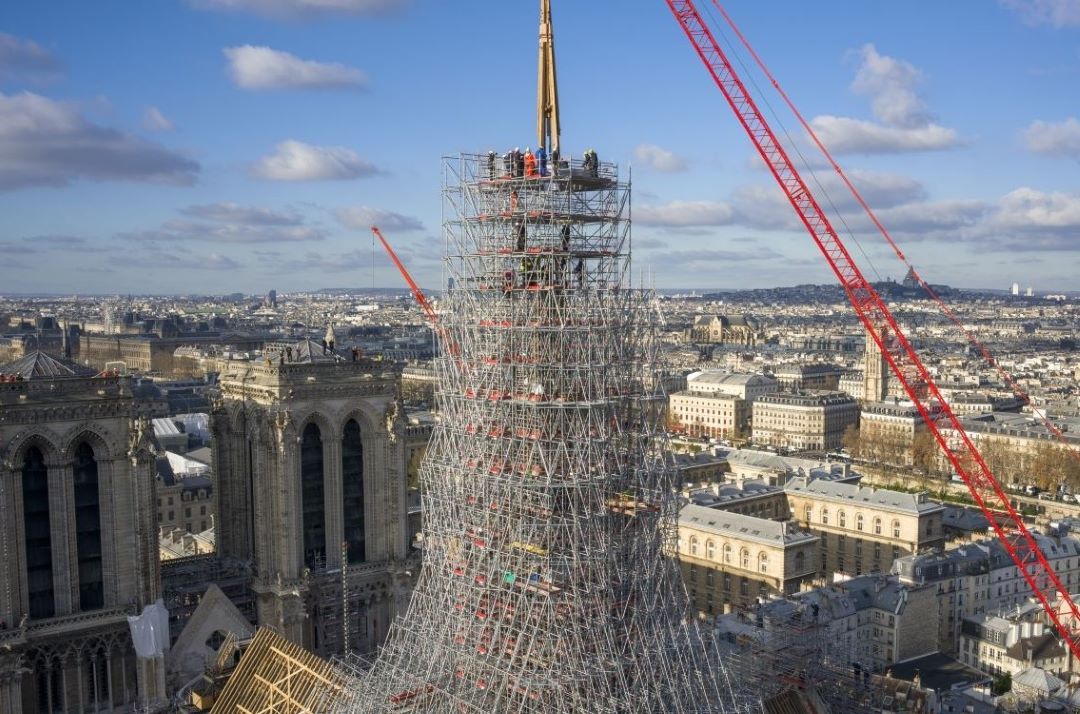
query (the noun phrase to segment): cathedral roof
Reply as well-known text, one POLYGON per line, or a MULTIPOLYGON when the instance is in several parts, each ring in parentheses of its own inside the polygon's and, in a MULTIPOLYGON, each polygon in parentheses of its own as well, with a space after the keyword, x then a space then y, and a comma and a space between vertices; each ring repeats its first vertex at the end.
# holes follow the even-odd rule
POLYGON ((81 377, 92 376, 96 374, 95 370, 80 365, 70 360, 55 358, 41 351, 36 351, 14 361, 0 365, 0 375, 13 376, 24 380, 48 378, 81 377))

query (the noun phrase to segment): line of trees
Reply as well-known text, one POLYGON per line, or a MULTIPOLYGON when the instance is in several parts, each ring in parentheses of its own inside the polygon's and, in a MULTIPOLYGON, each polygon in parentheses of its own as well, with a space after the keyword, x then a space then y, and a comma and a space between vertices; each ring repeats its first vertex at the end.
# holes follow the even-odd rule
MULTIPOLYGON (((973 440, 981 455, 998 482, 1004 486, 1015 483, 1022 485, 1032 484, 1044 490, 1056 491, 1060 485, 1066 485, 1073 493, 1080 492, 1080 458, 1075 447, 1070 447, 1050 442, 1042 442, 1034 447, 1012 445, 1002 439, 984 437, 973 440)), ((855 458, 889 467, 900 468, 911 467, 918 476, 945 478, 954 470, 929 430, 918 430, 913 439, 906 438, 898 430, 876 429, 863 433, 858 427, 850 426, 843 436, 843 447, 855 458)))

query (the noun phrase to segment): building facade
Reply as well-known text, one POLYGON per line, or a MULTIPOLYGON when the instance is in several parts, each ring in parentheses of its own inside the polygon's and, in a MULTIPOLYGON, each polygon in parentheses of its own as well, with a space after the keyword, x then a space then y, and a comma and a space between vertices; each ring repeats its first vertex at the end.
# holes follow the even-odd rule
MULTIPOLYGON (((954 654, 958 651, 961 624, 965 618, 1017 609, 1026 605, 1031 595, 1030 587, 1003 546, 994 538, 949 549, 902 557, 894 563, 894 571, 903 583, 932 584, 937 588, 941 602, 939 628, 939 646, 943 652, 954 654)), ((1065 587, 1074 593, 1080 586, 1080 541, 1070 536, 1033 533, 1041 550, 1065 587)))
POLYGON ((679 560, 693 608, 707 616, 720 614, 732 607, 745 610, 758 601, 774 595, 790 595, 797 592, 802 583, 816 576, 815 560, 818 548, 818 537, 787 522, 774 521, 689 503, 682 508, 679 521, 679 560))
POLYGON ((820 363, 795 363, 779 366, 774 369, 774 375, 780 388, 787 391, 814 390, 832 391, 839 389, 839 381, 844 371, 835 365, 820 363))
POLYGON ((137 655, 127 620, 158 599, 159 574, 151 430, 126 377, 103 376, 38 352, 0 367, 0 645, 0 710, 6 714, 130 710, 135 706, 157 708, 166 702, 163 657, 137 655))
POLYGON ((673 431, 696 437, 731 438, 741 438, 746 435, 749 428, 750 404, 742 398, 721 392, 704 393, 685 391, 669 395, 668 412, 669 423, 673 431))
POLYGON ((803 391, 790 394, 769 395, 758 398, 752 406, 752 438, 755 443, 796 450, 832 450, 840 447, 844 433, 849 426, 858 425, 859 411, 857 402, 847 394, 835 391, 803 391))
POLYGON ((791 516, 803 527, 820 535, 819 571, 823 576, 837 572, 855 575, 889 572, 895 560, 925 548, 944 545, 943 506, 926 498, 926 494, 912 494, 820 479, 794 478, 784 487, 791 516))
MULTIPOLYGON (((913 403, 887 402, 864 403, 859 418, 859 456, 864 459, 895 466, 910 466, 918 462, 922 468, 937 460, 938 446, 932 440, 927 423, 913 403)), ((935 408, 932 412, 935 416, 939 410, 935 408)))
POLYGON ((777 380, 770 375, 747 373, 734 373, 717 370, 707 370, 687 375, 687 391, 705 394, 726 394, 737 397, 747 402, 752 402, 761 396, 775 393, 780 389, 777 380))
POLYGON ((398 396, 398 372, 389 362, 343 358, 312 341, 281 345, 258 360, 229 360, 222 373, 211 421, 219 513, 228 514, 217 522, 218 555, 225 562, 251 563, 257 625, 271 625, 291 641, 320 653, 341 653, 346 630, 349 651, 371 652, 384 638, 393 617, 402 612, 408 597, 405 426, 398 396), (347 624, 343 622, 343 601, 347 601, 347 624), (349 592, 343 597, 343 579, 349 592))

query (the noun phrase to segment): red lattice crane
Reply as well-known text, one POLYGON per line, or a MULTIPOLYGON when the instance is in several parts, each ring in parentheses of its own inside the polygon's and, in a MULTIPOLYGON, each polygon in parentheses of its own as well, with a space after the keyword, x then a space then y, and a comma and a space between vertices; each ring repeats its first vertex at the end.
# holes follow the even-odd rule
POLYGON ((446 345, 448 351, 460 368, 463 366, 459 357, 460 351, 456 342, 449 338, 447 332, 439 320, 434 308, 383 235, 378 227, 372 225, 371 230, 381 243, 384 249, 408 285, 413 296, 430 323, 432 328, 440 339, 440 343, 446 345))
POLYGON ((378 227, 372 225, 371 230, 381 243, 390 258, 407 283, 415 299, 434 328, 438 325, 437 315, 433 307, 396 254, 378 227))
POLYGON ((692 0, 665 0, 675 17, 798 216, 839 280, 861 322, 880 348, 889 365, 957 473, 961 475, 979 508, 983 511, 1009 555, 1074 656, 1080 657, 1080 642, 1073 626, 1080 621, 1080 611, 1034 538, 937 387, 933 379, 888 308, 869 281, 865 278, 749 93, 692 0), (947 437, 941 427, 950 427, 955 436, 947 437), (940 410, 935 416, 930 407, 935 402, 940 410))

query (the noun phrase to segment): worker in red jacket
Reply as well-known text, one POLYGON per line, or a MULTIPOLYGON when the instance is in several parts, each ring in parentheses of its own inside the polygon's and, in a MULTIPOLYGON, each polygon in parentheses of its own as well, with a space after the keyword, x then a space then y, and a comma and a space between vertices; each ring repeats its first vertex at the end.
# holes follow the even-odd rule
POLYGON ((530 148, 527 148, 524 154, 524 162, 525 176, 531 178, 538 176, 536 159, 530 148))

